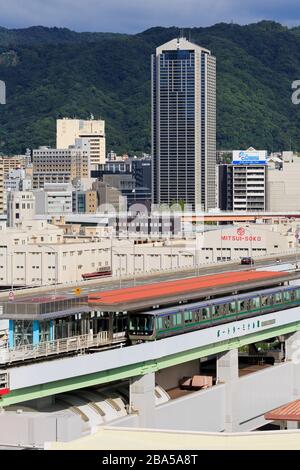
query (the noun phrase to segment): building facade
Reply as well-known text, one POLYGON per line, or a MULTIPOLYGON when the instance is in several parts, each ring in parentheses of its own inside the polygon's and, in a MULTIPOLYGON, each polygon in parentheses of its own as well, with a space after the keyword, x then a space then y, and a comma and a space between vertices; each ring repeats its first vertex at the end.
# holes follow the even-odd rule
POLYGON ((29 162, 29 157, 25 155, 18 155, 9 157, 7 156, 1 157, 1 161, 3 162, 4 176, 6 177, 12 169, 13 170, 14 170, 22 168, 25 169, 29 162))
POLYGON ((75 144, 66 149, 63 148, 53 149, 46 147, 40 147, 39 149, 33 150, 33 189, 42 189, 47 184, 63 184, 70 183, 74 180, 86 179, 90 178, 91 169, 90 160, 90 146, 88 141, 84 141, 81 139, 76 139, 75 144))
POLYGON ((300 158, 297 156, 289 155, 284 152, 282 162, 279 164, 275 164, 269 163, 268 167, 267 190, 267 207, 269 211, 279 212, 282 211, 300 211, 300 186, 299 182, 300 162, 300 158))
POLYGON ((21 225, 26 220, 33 220, 35 216, 35 197, 33 191, 9 191, 7 194, 7 223, 8 227, 17 227, 21 225))
POLYGON ((34 191, 36 202, 36 215, 49 215, 72 214, 72 186, 69 184, 48 184, 42 189, 34 191))
POLYGON ((218 165, 218 191, 219 207, 221 210, 232 211, 265 211, 267 207, 266 193, 267 171, 267 165, 218 165))
POLYGON ((233 151, 232 164, 222 164, 218 165, 218 176, 217 180, 218 194, 218 205, 219 209, 227 211, 267 211, 267 197, 266 193, 267 183, 267 151, 257 151, 251 147, 245 151, 241 150, 233 151))
POLYGON ((158 48, 152 58, 152 138, 153 180, 152 185, 153 203, 158 204, 172 204, 176 202, 183 201, 194 208, 208 210, 216 206, 216 102, 216 59, 209 51, 182 38, 172 40, 158 48))
POLYGON ((91 165, 95 168, 99 165, 105 163, 106 155, 105 121, 92 119, 88 120, 82 120, 65 118, 57 120, 57 148, 65 149, 75 144, 75 140, 79 138, 88 139, 90 146, 91 165))
POLYGON ((72 200, 73 208, 72 206, 73 213, 96 213, 97 211, 98 204, 97 193, 96 191, 82 191, 78 190, 80 191, 73 191, 72 200))

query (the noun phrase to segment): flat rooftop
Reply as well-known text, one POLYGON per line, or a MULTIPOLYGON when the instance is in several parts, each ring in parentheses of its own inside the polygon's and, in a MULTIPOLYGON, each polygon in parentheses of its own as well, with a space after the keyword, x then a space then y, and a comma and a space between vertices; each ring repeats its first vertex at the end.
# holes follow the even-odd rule
POLYGON ((83 313, 89 311, 88 302, 88 295, 83 295, 79 296, 63 294, 47 294, 39 296, 29 296, 20 298, 13 301, 7 301, 0 304, 2 308, 1 319, 28 320, 34 320, 49 319, 69 316, 78 313, 83 313))
POLYGON ((236 291, 240 291, 253 288, 260 288, 284 282, 290 279, 295 279, 295 274, 292 275, 286 272, 258 271, 249 270, 241 272, 229 272, 186 279, 157 283, 134 287, 90 294, 88 298, 89 305, 105 311, 121 311, 132 310, 151 306, 161 303, 165 305, 180 300, 189 300, 214 295, 236 291))

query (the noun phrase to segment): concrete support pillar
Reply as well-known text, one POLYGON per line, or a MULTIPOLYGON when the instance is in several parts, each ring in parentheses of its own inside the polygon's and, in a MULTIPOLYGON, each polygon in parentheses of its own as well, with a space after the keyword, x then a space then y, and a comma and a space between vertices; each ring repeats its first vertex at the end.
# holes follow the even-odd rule
POLYGON ((290 430, 295 430, 299 429, 299 425, 300 423, 296 421, 287 421, 287 429, 290 430))
POLYGON ((285 336, 285 360, 288 361, 299 362, 300 364, 300 331, 296 332, 285 336))
POLYGON ((238 431, 239 422, 238 421, 238 380, 239 376, 238 361, 238 349, 234 349, 227 352, 220 354, 217 360, 217 383, 225 383, 226 387, 225 397, 225 432, 234 432, 238 431))
POLYGON ((285 337, 285 361, 289 361, 292 362, 293 368, 293 383, 292 398, 293 400, 300 399, 300 332, 298 331, 285 337))
POLYGON ((136 377, 131 380, 130 387, 130 404, 131 412, 137 412, 139 417, 139 427, 144 428, 151 428, 155 427, 155 373, 151 373, 145 375, 136 377))

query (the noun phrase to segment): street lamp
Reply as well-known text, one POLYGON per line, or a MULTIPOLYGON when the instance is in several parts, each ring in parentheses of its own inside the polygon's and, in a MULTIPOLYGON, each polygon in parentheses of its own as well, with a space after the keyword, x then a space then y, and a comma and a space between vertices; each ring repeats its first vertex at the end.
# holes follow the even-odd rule
POLYGON ((252 238, 252 233, 249 227, 248 228, 247 226, 243 228, 245 229, 243 230, 248 231, 249 235, 250 247, 250 251, 249 255, 251 259, 251 266, 253 265, 252 252, 253 254, 252 238))
POLYGON ((195 249, 195 254, 193 255, 191 251, 185 250, 181 250, 180 249, 179 254, 188 254, 192 256, 193 258, 193 266, 194 264, 195 273, 197 272, 196 265, 196 251, 195 249))
MULTIPOLYGON (((118 254, 119 255, 120 265, 120 286, 121 284, 121 255, 119 251, 117 251, 113 250, 113 238, 111 238, 111 267, 113 270, 113 258, 112 253, 114 252, 118 254)), ((134 286, 136 285, 136 281, 135 264, 135 259, 136 255, 135 248, 135 242, 133 239, 133 272, 134 282, 134 286)), ((128 238, 124 238, 123 240, 119 238, 119 240, 124 241, 131 242, 128 238)), ((128 274, 128 268, 126 263, 126 274, 128 274)))
POLYGON ((112 267, 113 270, 113 253, 116 253, 118 255, 119 259, 119 273, 120 289, 122 286, 122 279, 121 274, 122 276, 121 269, 121 256, 120 252, 116 250, 111 247, 111 253, 112 267))
MULTIPOLYGON (((11 256, 11 291, 14 292, 14 285, 13 270, 14 272, 13 267, 13 259, 14 253, 8 253, 7 251, 7 257, 10 256, 11 256)), ((8 279, 8 259, 7 261, 7 281, 8 279)), ((25 283, 26 281, 26 274, 25 276, 25 283)))

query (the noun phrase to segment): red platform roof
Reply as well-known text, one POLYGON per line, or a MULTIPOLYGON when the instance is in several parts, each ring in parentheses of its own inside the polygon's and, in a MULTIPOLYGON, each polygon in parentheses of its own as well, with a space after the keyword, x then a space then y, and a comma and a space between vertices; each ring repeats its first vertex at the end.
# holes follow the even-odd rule
POLYGON ((280 420, 289 421, 300 421, 300 400, 296 400, 296 401, 291 402, 275 409, 265 414, 264 417, 267 420, 276 421, 280 420))
POLYGON ((282 277, 288 273, 282 272, 258 271, 244 271, 240 272, 229 272, 192 278, 158 283, 148 284, 140 286, 90 294, 87 301, 92 304, 115 305, 140 301, 138 300, 154 299, 176 295, 180 296, 190 293, 205 291, 210 288, 215 288, 225 286, 231 286, 234 288, 235 285, 246 284, 249 282, 268 280, 282 277))

